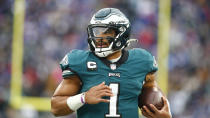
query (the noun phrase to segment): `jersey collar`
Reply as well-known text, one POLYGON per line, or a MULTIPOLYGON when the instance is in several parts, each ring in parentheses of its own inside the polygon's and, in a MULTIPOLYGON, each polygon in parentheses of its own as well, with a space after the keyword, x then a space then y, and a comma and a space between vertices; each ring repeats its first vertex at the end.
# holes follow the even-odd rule
MULTIPOLYGON (((129 54, 127 50, 124 49, 124 50, 122 50, 122 55, 121 58, 116 62, 113 63, 108 60, 106 58, 100 58, 98 57, 106 66, 110 67, 111 64, 116 64, 117 69, 120 65, 127 61, 129 54)), ((97 56, 96 57, 97 57, 97 56)))

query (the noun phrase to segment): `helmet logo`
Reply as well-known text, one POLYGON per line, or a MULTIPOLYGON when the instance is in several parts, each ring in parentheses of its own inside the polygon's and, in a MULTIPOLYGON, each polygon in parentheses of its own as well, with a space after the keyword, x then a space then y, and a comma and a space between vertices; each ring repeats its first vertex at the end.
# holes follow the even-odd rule
POLYGON ((117 47, 121 46, 121 42, 119 40, 116 44, 117 47))
POLYGON ((111 21, 110 20, 109 24, 117 24, 115 22, 111 21))
POLYGON ((101 21, 97 21, 94 23, 98 24, 101 24, 101 21))
POLYGON ((122 23, 122 24, 126 22, 122 20, 117 22, 120 24, 122 23))

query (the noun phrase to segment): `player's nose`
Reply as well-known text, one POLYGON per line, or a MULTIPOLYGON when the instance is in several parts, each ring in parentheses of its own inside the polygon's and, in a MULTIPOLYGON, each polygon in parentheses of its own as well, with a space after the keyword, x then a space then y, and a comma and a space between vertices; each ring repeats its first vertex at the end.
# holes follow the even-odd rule
POLYGON ((104 38, 102 37, 99 38, 97 38, 96 41, 97 43, 106 42, 108 41, 104 38))

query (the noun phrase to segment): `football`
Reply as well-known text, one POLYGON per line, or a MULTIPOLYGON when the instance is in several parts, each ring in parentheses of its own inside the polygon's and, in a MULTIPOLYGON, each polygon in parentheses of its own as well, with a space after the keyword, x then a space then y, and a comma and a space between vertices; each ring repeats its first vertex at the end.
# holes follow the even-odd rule
POLYGON ((143 88, 141 93, 138 98, 138 104, 139 108, 142 108, 144 105, 148 107, 150 110, 151 111, 153 112, 150 108, 149 104, 153 104, 156 108, 160 110, 163 106, 164 105, 163 101, 161 97, 163 96, 162 92, 156 87, 150 87, 146 88, 143 88))

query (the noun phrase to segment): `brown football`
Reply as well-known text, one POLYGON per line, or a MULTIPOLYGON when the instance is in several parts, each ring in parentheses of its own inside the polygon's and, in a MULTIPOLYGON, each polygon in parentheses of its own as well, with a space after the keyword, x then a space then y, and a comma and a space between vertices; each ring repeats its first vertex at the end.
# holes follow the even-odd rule
POLYGON ((141 108, 145 105, 146 106, 153 112, 150 108, 149 105, 150 104, 154 104, 152 105, 156 106, 156 108, 160 110, 163 106, 164 105, 163 101, 161 97, 164 95, 162 93, 158 88, 154 87, 149 87, 147 88, 143 88, 141 94, 139 96, 138 100, 138 104, 139 108, 141 108))

